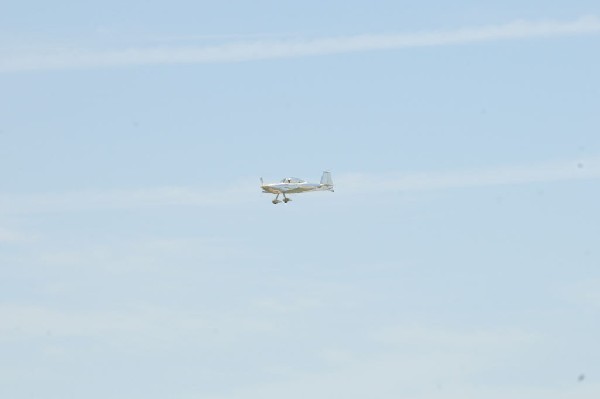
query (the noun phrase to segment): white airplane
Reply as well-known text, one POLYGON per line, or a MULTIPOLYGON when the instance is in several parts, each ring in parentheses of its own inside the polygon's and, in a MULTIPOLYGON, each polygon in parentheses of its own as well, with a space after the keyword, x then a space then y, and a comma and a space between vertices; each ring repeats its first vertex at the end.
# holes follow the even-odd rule
POLYGON ((290 194, 302 193, 312 191, 334 191, 334 186, 330 172, 324 171, 319 184, 315 183, 309 183, 304 180, 292 177, 283 178, 279 183, 264 183, 262 177, 260 178, 261 182, 261 188, 263 189, 263 193, 268 193, 277 194, 272 204, 277 204, 282 201, 278 200, 279 195, 283 195, 283 202, 286 203, 292 200, 285 195, 290 194))

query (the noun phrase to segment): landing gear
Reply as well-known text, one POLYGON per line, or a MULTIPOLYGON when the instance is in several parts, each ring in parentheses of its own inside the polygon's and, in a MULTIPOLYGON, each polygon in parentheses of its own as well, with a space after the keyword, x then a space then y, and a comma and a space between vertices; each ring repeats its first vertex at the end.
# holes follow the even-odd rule
MULTIPOLYGON (((278 200, 280 194, 277 194, 274 200, 272 200, 273 205, 274 204, 277 204, 282 202, 281 200, 278 200)), ((291 198, 286 197, 285 193, 284 195, 283 193, 283 202, 285 203, 291 201, 291 198)))

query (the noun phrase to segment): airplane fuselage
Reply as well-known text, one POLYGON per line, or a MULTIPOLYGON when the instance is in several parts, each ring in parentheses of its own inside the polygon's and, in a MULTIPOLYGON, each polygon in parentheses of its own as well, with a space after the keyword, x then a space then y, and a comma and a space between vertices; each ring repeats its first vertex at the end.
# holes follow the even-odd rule
POLYGON ((287 194, 308 192, 308 191, 331 190, 331 188, 320 184, 310 183, 275 183, 271 184, 266 184, 261 186, 261 187, 265 193, 280 194, 286 193, 287 194))
POLYGON ((277 195, 272 202, 275 204, 280 203, 279 195, 283 195, 283 202, 287 203, 292 200, 285 195, 316 191, 334 191, 333 188, 334 187, 330 172, 324 171, 320 184, 314 183, 310 183, 302 179, 291 177, 287 177, 276 183, 272 183, 264 184, 261 177, 261 187, 264 193, 269 193, 277 195))

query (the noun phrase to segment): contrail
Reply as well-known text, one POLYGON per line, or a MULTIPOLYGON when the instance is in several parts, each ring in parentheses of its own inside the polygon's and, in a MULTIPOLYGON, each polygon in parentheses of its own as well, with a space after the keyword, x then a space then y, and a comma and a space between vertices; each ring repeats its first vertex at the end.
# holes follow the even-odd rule
MULTIPOLYGON (((600 157, 548 163, 464 170, 419 172, 388 174, 350 174, 346 173, 334 174, 336 185, 336 194, 379 193, 415 192, 429 190, 445 190, 510 185, 523 185, 537 183, 557 183, 571 181, 600 180, 600 157)), ((139 189, 80 191, 54 193, 18 194, 0 194, 0 214, 56 213, 119 209, 151 209, 156 207, 183 206, 205 207, 234 206, 260 200, 261 194, 257 183, 249 180, 244 180, 230 186, 203 189, 194 187, 159 187, 139 189)), ((2 230, 0 230, 0 241, 2 241, 2 230)))
POLYGON ((570 21, 544 21, 540 22, 521 20, 501 25, 483 26, 453 30, 392 34, 370 34, 297 40, 264 40, 249 42, 238 42, 207 46, 194 46, 138 48, 107 50, 93 50, 81 48, 46 48, 37 52, 15 52, 2 54, 0 61, 0 72, 10 72, 48 70, 111 68, 150 65, 226 63, 233 63, 257 60, 269 60, 372 51, 390 50, 417 47, 460 45, 495 41, 600 34, 600 19, 596 16, 587 16, 570 21))
POLYGON ((336 179, 338 191, 343 187, 350 192, 359 192, 365 190, 379 192, 401 192, 471 188, 508 185, 520 185, 536 183, 550 183, 582 180, 595 180, 600 179, 600 158, 588 158, 586 159, 516 166, 509 166, 494 168, 484 168, 476 170, 419 172, 389 175, 365 174, 350 174, 342 176, 336 179))

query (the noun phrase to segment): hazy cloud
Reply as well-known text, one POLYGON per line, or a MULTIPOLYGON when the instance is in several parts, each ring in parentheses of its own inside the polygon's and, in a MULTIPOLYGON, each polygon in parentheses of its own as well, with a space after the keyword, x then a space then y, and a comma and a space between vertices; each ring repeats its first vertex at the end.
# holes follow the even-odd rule
POLYGON ((600 158, 590 158, 583 160, 578 160, 492 168, 484 168, 476 170, 417 172, 391 175, 371 174, 350 174, 336 178, 336 184, 341 188, 348 191, 368 191, 390 192, 431 190, 524 184, 534 183, 600 179, 600 158))
POLYGON ((231 341, 243 338, 245 333, 257 331, 263 333, 273 331, 276 327, 268 320, 250 318, 236 313, 224 314, 212 311, 207 311, 174 309, 158 306, 123 306, 119 310, 107 309, 90 311, 57 309, 42 305, 38 306, 4 303, 0 307, 0 340, 9 341, 19 341, 49 335, 60 337, 108 337, 120 341, 135 341, 142 345, 142 337, 148 338, 150 344, 156 344, 156 340, 171 340, 184 336, 199 336, 212 337, 216 328, 222 333, 212 340, 231 341))
POLYGON ((600 278, 589 278, 568 285, 561 290, 561 295, 570 302, 578 305, 579 306, 590 306, 594 308, 600 308, 600 278))
MULTIPOLYGON (((348 194, 355 192, 384 193, 430 190, 437 190, 551 182, 600 179, 600 158, 585 159, 526 165, 451 171, 414 172, 394 174, 376 174, 352 173, 333 175, 338 192, 348 194)), ((77 191, 58 193, 22 194, 0 194, 0 213, 66 212, 111 209, 135 209, 165 206, 228 206, 260 200, 262 195, 258 185, 249 180, 239 182, 232 186, 203 189, 192 187, 163 187, 127 190, 85 191, 77 191)), ((10 233, 3 240, 12 239, 10 233)), ((0 242, 3 237, 0 229, 0 242)))
POLYGON ((600 18, 593 16, 587 16, 568 22, 546 21, 539 22, 520 20, 501 25, 484 26, 451 30, 393 34, 368 34, 310 39, 260 40, 226 43, 209 46, 163 46, 140 48, 101 50, 63 47, 45 48, 34 52, 30 50, 5 52, 0 59, 0 72, 85 68, 124 67, 142 65, 222 63, 288 58, 416 47, 458 45, 493 41, 576 35, 595 34, 600 32, 600 18))
POLYGON ((373 353, 363 357, 350 349, 337 355, 342 361, 329 368, 315 372, 296 373, 278 381, 262 383, 213 398, 218 399, 258 398, 267 399, 280 397, 282 391, 290 398, 326 398, 337 397, 352 398, 379 397, 383 398, 402 397, 415 399, 434 398, 469 399, 482 398, 555 399, 568 397, 591 398, 598 394, 600 386, 591 384, 582 389, 573 381, 569 385, 556 381, 547 381, 541 385, 531 384, 527 386, 520 385, 518 377, 512 382, 499 386, 489 381, 488 372, 502 370, 507 379, 517 373, 537 373, 519 362, 528 351, 548 345, 537 334, 527 331, 511 329, 457 330, 441 326, 411 325, 400 325, 376 335, 387 344, 380 353, 373 353))
POLYGON ((5 242, 12 242, 23 241, 25 238, 25 236, 19 233, 0 227, 0 243, 5 242))
POLYGON ((192 187, 161 187, 132 189, 86 190, 65 192, 30 194, 0 194, 0 213, 59 212, 88 211, 102 209, 121 209, 144 208, 159 206, 204 206, 235 202, 238 196, 248 192, 250 188, 249 184, 241 183, 237 185, 228 187, 216 187, 204 190, 192 187))

